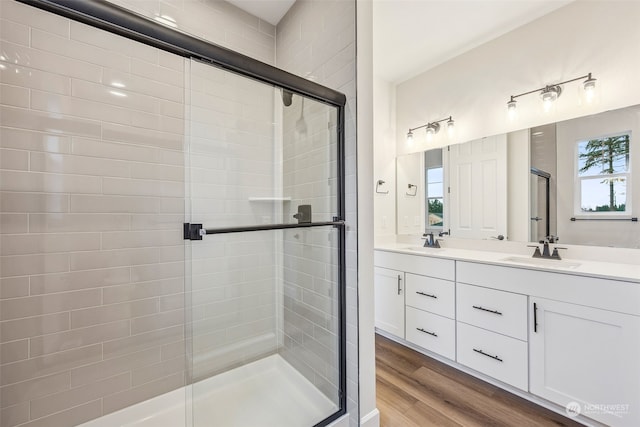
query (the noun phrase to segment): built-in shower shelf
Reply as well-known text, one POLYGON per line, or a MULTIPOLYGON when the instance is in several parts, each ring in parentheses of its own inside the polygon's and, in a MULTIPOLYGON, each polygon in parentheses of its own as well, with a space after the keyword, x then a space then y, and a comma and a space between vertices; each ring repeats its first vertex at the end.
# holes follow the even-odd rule
POLYGON ((287 202, 291 201, 291 197, 250 197, 247 199, 251 202, 287 202))

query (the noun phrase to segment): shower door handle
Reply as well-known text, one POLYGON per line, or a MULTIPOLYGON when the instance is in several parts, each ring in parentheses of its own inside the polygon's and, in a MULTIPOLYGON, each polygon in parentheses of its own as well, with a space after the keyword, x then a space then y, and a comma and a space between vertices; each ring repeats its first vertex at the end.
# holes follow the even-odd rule
POLYGON ((204 228, 202 224, 198 224, 184 223, 184 240, 202 240, 204 235, 210 235, 256 231, 282 230, 289 229, 324 227, 330 226, 344 228, 345 226, 345 221, 335 216, 332 221, 318 222, 305 222, 289 224, 270 224, 252 225, 221 228, 204 228))

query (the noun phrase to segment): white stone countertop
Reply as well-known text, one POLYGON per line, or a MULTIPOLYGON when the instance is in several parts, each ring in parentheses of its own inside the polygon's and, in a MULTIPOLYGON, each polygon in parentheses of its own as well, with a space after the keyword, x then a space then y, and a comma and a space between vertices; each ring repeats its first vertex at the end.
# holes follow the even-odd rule
MULTIPOLYGON (((388 251, 408 254, 489 264, 568 274, 640 283, 640 256, 637 263, 620 263, 608 261, 605 262, 587 259, 580 259, 564 257, 560 260, 532 258, 533 248, 529 248, 524 244, 516 250, 508 252, 496 250, 495 245, 491 243, 492 248, 487 250, 447 247, 445 241, 442 248, 424 248, 417 244, 394 242, 376 243, 375 250, 388 251)), ((512 249, 505 245, 504 249, 512 249)), ((561 250, 560 255, 565 255, 561 250)))

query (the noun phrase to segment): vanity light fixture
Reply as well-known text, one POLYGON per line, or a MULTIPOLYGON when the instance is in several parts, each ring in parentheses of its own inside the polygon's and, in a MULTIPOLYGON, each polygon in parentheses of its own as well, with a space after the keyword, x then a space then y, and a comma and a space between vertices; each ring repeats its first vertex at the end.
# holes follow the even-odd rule
POLYGON ((562 87, 561 85, 584 79, 583 83, 583 88, 585 92, 585 97, 588 103, 594 99, 596 86, 596 79, 592 77, 591 72, 586 75, 555 84, 546 85, 545 87, 526 92, 516 95, 512 95, 507 103, 508 114, 510 119, 515 118, 517 111, 517 103, 516 98, 534 93, 539 93, 543 103, 543 107, 545 112, 549 111, 552 107, 555 101, 559 98, 562 93, 562 87))
POLYGON ((412 129, 410 129, 407 135, 406 140, 407 138, 407 143, 411 145, 413 142, 413 134, 411 130, 412 129))
POLYGON ((410 143, 413 141, 413 131, 418 130, 416 129, 426 128, 427 141, 431 141, 435 135, 439 132, 441 127, 440 123, 445 122, 446 120, 446 125, 448 134, 451 135, 455 128, 455 123, 452 118, 452 115, 443 119, 427 123, 423 125, 414 128, 410 128, 407 134, 407 142, 410 143))

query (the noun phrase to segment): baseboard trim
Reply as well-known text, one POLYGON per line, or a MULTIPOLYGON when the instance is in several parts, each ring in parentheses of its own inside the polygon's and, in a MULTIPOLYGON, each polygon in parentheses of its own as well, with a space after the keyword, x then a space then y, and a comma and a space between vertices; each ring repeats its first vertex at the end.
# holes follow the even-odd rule
POLYGON ((374 410, 373 410, 361 418, 361 421, 360 426, 363 427, 379 427, 380 421, 380 414, 378 409, 374 407, 374 410))

